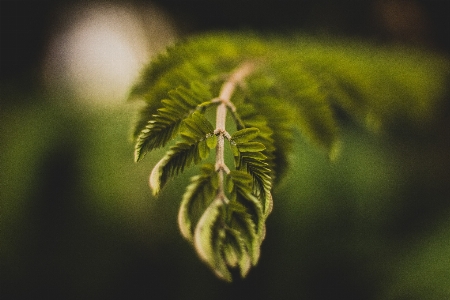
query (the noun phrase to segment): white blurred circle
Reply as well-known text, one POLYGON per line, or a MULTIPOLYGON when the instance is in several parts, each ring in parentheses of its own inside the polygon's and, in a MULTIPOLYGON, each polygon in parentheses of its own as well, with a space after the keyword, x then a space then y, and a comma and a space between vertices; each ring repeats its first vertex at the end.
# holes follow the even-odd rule
POLYGON ((175 39, 175 31, 172 22, 168 16, 158 8, 151 5, 145 8, 120 5, 102 4, 84 4, 86 5, 68 8, 61 13, 62 18, 50 43, 44 65, 43 77, 46 84, 51 89, 67 89, 74 94, 75 98, 88 103, 96 104, 119 103, 124 101, 131 86, 138 77, 142 68, 147 64, 151 56, 160 51, 175 39))

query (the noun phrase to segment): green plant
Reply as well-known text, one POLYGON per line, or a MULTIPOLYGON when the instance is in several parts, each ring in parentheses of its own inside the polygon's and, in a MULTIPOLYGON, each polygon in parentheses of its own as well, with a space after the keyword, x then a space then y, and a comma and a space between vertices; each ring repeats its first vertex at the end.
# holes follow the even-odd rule
POLYGON ((221 279, 232 281, 232 269, 238 268, 244 278, 252 266, 258 263, 260 247, 265 235, 265 222, 272 209, 272 188, 285 173, 292 144, 292 131, 298 129, 306 139, 324 149, 334 158, 339 150, 339 129, 344 120, 350 119, 375 131, 387 131, 393 127, 407 125, 417 128, 430 121, 439 101, 445 93, 445 82, 448 71, 448 61, 426 52, 397 47, 379 47, 366 43, 342 40, 316 39, 305 36, 275 37, 262 37, 251 34, 216 33, 192 38, 169 48, 152 61, 143 73, 140 81, 133 87, 130 98, 143 98, 146 103, 135 126, 135 160, 139 161, 148 152, 171 144, 170 148, 154 168, 150 176, 150 185, 156 195, 170 179, 192 165, 201 164, 199 175, 193 176, 181 202, 178 218, 179 227, 183 236, 193 244, 200 258, 208 264, 221 279), (209 156, 212 149, 214 157, 209 156))

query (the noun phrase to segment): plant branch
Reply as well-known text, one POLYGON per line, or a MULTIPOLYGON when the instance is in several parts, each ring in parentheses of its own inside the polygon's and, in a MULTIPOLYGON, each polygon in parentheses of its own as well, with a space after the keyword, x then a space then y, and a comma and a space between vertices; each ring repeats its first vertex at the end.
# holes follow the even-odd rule
POLYGON ((255 64, 250 62, 245 62, 234 71, 233 71, 228 79, 222 86, 219 95, 220 96, 212 101, 220 102, 217 108, 216 117, 216 128, 215 133, 218 137, 218 140, 216 148, 216 162, 215 166, 216 170, 219 174, 219 184, 218 197, 225 201, 224 184, 224 172, 229 174, 230 170, 226 165, 224 158, 224 140, 225 138, 229 139, 230 135, 226 130, 226 120, 227 108, 229 108, 233 111, 236 111, 235 107, 231 101, 231 98, 235 90, 237 85, 243 84, 245 78, 253 72, 255 68, 255 64))

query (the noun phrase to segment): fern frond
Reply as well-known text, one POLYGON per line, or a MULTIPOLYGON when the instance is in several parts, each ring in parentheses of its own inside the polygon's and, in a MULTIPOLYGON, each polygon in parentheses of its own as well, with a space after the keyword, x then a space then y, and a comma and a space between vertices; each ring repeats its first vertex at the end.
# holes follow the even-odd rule
POLYGON ((182 136, 185 141, 176 142, 176 145, 172 146, 166 154, 157 164, 151 173, 149 182, 154 194, 158 194, 161 189, 165 185, 169 178, 183 172, 185 168, 190 166, 192 164, 197 164, 209 155, 210 149, 214 147, 216 138, 213 127, 205 117, 200 112, 194 112, 190 117, 184 120, 184 128, 182 132, 182 136), (211 140, 214 142, 207 142, 207 140, 211 140))
POLYGON ((156 164, 152 171, 150 176, 149 183, 154 195, 157 195, 167 182, 170 177, 177 175, 182 172, 193 163, 195 164, 201 161, 200 155, 198 153, 198 143, 191 144, 184 142, 178 142, 175 146, 171 147, 164 157, 156 164))
POLYGON ((267 161, 273 170, 272 176, 275 183, 281 179, 287 168, 288 161, 287 154, 293 149, 293 132, 295 128, 296 118, 295 111, 289 106, 285 104, 285 97, 279 89, 276 80, 272 75, 261 70, 261 74, 256 74, 248 82, 245 91, 245 99, 248 107, 242 113, 242 104, 240 113, 243 121, 247 127, 257 120, 259 116, 264 116, 265 125, 255 126, 261 129, 262 134, 259 139, 254 140, 262 142, 267 147, 263 153, 267 156, 267 161))
POLYGON ((226 230, 226 242, 223 248, 223 253, 226 263, 230 268, 234 268, 238 267, 240 269, 240 273, 241 277, 245 277, 248 273, 252 265, 251 258, 247 250, 247 246, 244 240, 241 235, 240 231, 228 228, 226 230))
POLYGON ((260 255, 260 238, 257 233, 257 229, 251 214, 247 212, 246 208, 240 203, 236 201, 237 202, 230 202, 230 217, 229 226, 239 232, 241 237, 245 244, 246 250, 250 258, 252 265, 256 265, 259 259, 260 255))
POLYGON ((180 206, 178 217, 178 224, 183 237, 190 241, 193 241, 193 228, 195 228, 196 223, 203 212, 207 208, 210 203, 211 199, 214 199, 218 186, 218 181, 217 174, 215 171, 214 165, 210 164, 202 165, 201 174, 191 178, 191 182, 183 196, 180 206))
POLYGON ((135 149, 135 161, 140 160, 146 152, 150 151, 157 148, 163 147, 176 136, 183 120, 201 104, 210 99, 211 95, 204 85, 197 82, 192 82, 189 89, 182 86, 170 91, 168 94, 169 98, 161 101, 162 107, 156 110, 156 114, 152 115, 150 120, 148 120, 145 126, 142 120, 147 117, 151 110, 144 110, 140 120, 137 124, 136 130, 141 132, 138 134, 135 149))
POLYGON ((252 182, 252 177, 248 173, 240 171, 234 170, 228 174, 229 181, 228 186, 228 190, 231 194, 230 201, 235 201, 244 207, 245 207, 245 211, 249 213, 252 218, 255 227, 256 233, 260 238, 261 242, 264 237, 265 229, 265 220, 268 215, 264 211, 262 206, 266 204, 261 202, 259 199, 253 195, 252 182))
POLYGON ((262 161, 258 158, 256 158, 249 153, 241 154, 241 170, 245 170, 252 176, 253 180, 253 194, 262 200, 264 204, 264 211, 268 213, 272 209, 269 209, 272 199, 271 193, 272 185, 272 179, 270 175, 271 171, 267 164, 262 161))
POLYGON ((266 161, 267 157, 262 153, 266 149, 263 143, 251 141, 259 136, 259 130, 257 131, 253 128, 247 128, 236 132, 231 137, 230 144, 235 158, 235 162, 237 170, 241 170, 246 172, 253 178, 252 191, 251 191, 254 195, 263 199, 264 209, 267 212, 272 200, 270 193, 272 186, 273 179, 271 175, 272 171, 269 165, 266 161))
POLYGON ((174 139, 179 138, 154 168, 150 177, 150 185, 156 195, 170 178, 184 171, 188 167, 206 160, 211 151, 215 150, 215 164, 203 164, 199 175, 192 177, 181 202, 178 221, 182 235, 191 242, 202 260, 222 279, 232 281, 231 269, 238 268, 244 278, 260 256, 260 247, 265 235, 265 222, 273 207, 272 188, 286 171, 293 142, 293 131, 298 129, 307 141, 326 150, 331 158, 335 156, 343 120, 350 120, 376 131, 388 130, 401 124, 419 128, 431 119, 447 89, 446 85, 450 70, 448 60, 433 54, 417 50, 383 47, 360 42, 328 39, 316 39, 306 36, 272 37, 268 38, 250 34, 227 34, 222 32, 192 37, 169 48, 147 67, 138 83, 133 88, 129 98, 142 98, 147 104, 141 111, 134 130, 136 161, 141 159, 148 151, 165 146, 174 139), (234 158, 234 168, 227 166, 224 153, 226 140, 230 143, 231 151, 234 158), (216 108, 216 125, 212 125, 205 116, 210 108, 216 108), (228 112, 235 126, 225 126, 228 112))
POLYGON ((214 271, 219 277, 228 281, 232 280, 230 269, 239 267, 242 276, 246 276, 251 266, 256 264, 260 255, 260 244, 261 240, 257 234, 251 214, 246 212, 246 208, 238 202, 231 202, 226 208, 224 203, 220 198, 216 198, 209 206, 201 217, 195 230, 194 239, 194 245, 201 259, 205 261, 214 271))
POLYGON ((194 239, 194 244, 200 258, 210 266, 217 276, 227 281, 232 281, 232 277, 222 252, 226 234, 223 223, 224 202, 219 198, 215 198, 205 211, 198 223, 195 230, 194 239))
POLYGON ((287 154, 292 148, 292 133, 293 127, 291 123, 292 119, 289 117, 291 113, 279 109, 280 105, 275 101, 271 101, 264 102, 264 95, 260 99, 266 108, 257 111, 252 104, 244 103, 237 109, 236 115, 239 119, 242 125, 237 129, 248 128, 257 128, 259 132, 258 136, 254 137, 254 141, 261 143, 266 147, 262 152, 266 157, 265 160, 270 167, 272 180, 275 180, 283 175, 287 165, 287 154), (275 133, 272 128, 277 131, 275 133))

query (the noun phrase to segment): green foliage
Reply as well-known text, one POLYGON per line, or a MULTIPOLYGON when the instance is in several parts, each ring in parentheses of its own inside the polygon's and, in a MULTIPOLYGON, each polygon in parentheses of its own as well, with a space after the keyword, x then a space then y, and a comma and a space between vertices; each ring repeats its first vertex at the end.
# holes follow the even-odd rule
POLYGON ((191 178, 191 183, 187 188, 182 200, 179 211, 178 220, 179 227, 182 234, 187 240, 193 241, 193 224, 196 223, 203 212, 208 206, 211 201, 215 196, 218 185, 218 177, 213 164, 204 164, 201 170, 201 174, 191 178))
POLYGON ((158 109, 155 115, 148 107, 142 111, 141 119, 136 127, 135 134, 138 138, 136 143, 135 160, 140 160, 145 153, 154 149, 165 146, 167 142, 172 140, 178 132, 182 121, 192 110, 197 108, 202 102, 210 99, 211 97, 207 90, 200 84, 192 82, 189 89, 182 86, 168 92, 169 99, 165 99, 161 101, 162 107, 158 109))
POLYGON ((325 149, 332 158, 336 156, 339 143, 339 132, 343 119, 350 119, 373 130, 388 130, 400 124, 419 126, 430 120, 445 89, 445 82, 449 67, 448 61, 431 54, 409 49, 376 47, 372 45, 346 41, 320 41, 305 37, 265 38, 252 35, 228 35, 217 33, 193 38, 175 45, 153 60, 131 92, 131 98, 143 98, 146 103, 135 126, 135 161, 140 160, 147 152, 174 142, 165 155, 156 165, 150 175, 150 185, 156 195, 164 187, 170 178, 182 172, 189 166, 202 163, 200 174, 193 177, 182 199, 178 219, 180 230, 183 236, 192 243, 201 259, 207 263, 221 279, 232 281, 231 269, 237 268, 243 277, 247 275, 251 266, 257 264, 260 254, 260 247, 265 235, 265 222, 272 209, 272 187, 284 174, 293 142, 293 131, 297 128, 308 141, 325 149), (224 143, 228 143, 234 160, 234 169, 229 168, 230 163, 226 161, 224 143), (227 111, 231 115, 235 127, 225 126, 227 111), (215 148, 215 164, 204 162, 215 148), (214 107, 216 128, 208 120, 214 107))
MULTIPOLYGON (((172 146, 163 158, 158 162, 150 176, 150 185, 156 195, 166 183, 169 178, 183 171, 185 167, 189 167, 192 163, 197 164, 209 156, 210 148, 214 148, 217 140, 217 138, 214 134, 214 129, 207 119, 203 115, 198 112, 195 112, 183 121, 183 128, 180 134, 184 141, 177 142, 176 145, 172 146)), ((147 135, 146 129, 144 129, 145 135, 147 135)))

